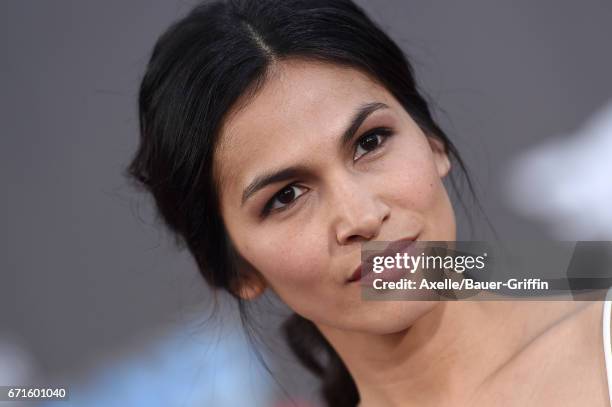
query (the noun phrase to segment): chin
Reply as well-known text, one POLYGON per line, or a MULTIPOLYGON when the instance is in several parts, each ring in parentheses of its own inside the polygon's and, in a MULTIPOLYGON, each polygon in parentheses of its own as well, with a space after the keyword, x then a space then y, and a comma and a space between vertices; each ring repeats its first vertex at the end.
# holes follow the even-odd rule
POLYGON ((436 306, 440 305, 440 301, 371 301, 374 306, 367 312, 367 316, 361 316, 352 329, 366 333, 381 335, 387 335, 401 332, 411 327, 418 319, 432 311, 436 306))

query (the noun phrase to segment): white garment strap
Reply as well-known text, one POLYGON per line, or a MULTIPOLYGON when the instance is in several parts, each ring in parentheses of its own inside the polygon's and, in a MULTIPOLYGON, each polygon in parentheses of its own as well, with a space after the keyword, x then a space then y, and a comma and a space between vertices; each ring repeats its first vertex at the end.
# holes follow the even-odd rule
POLYGON ((610 288, 607 293, 604 304, 603 321, 603 337, 605 361, 609 398, 612 406, 612 346, 610 334, 610 330, 612 309, 612 288, 610 288))

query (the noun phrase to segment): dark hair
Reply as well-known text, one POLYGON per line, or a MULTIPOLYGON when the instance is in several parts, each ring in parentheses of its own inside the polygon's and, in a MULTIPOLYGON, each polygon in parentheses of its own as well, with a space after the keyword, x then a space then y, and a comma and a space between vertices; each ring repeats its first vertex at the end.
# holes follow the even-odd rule
MULTIPOLYGON (((207 2, 196 7, 185 17, 172 25, 157 41, 140 87, 139 100, 140 144, 127 173, 153 195, 159 216, 176 237, 188 247, 206 281, 215 288, 225 289, 237 299, 240 310, 244 316, 244 303, 231 287, 240 277, 236 260, 238 256, 226 231, 219 211, 218 186, 213 177, 213 157, 222 121, 238 101, 253 95, 264 82, 270 65, 285 59, 298 58, 326 62, 358 69, 376 80, 394 96, 425 133, 442 141, 451 160, 459 164, 473 195, 474 191, 465 166, 455 147, 432 117, 428 104, 417 88, 411 66, 398 46, 350 0, 230 0, 207 2)), ((290 347, 304 366, 323 379, 323 397, 331 407, 355 406, 360 399, 355 384, 341 359, 312 322, 294 313, 283 326, 290 347)), ((456 189, 453 170, 450 180, 456 189)))

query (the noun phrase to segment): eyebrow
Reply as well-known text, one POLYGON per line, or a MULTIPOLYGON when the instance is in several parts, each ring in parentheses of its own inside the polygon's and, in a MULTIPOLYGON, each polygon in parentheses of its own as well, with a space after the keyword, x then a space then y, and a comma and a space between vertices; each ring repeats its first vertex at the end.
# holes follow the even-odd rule
MULTIPOLYGON (((283 169, 271 171, 258 176, 243 190, 241 206, 254 194, 258 191, 271 184, 276 183, 297 177, 305 175, 308 170, 302 166, 292 166, 283 169)), ((348 125, 339 140, 339 146, 342 147, 349 144, 356 132, 368 116, 378 110, 390 108, 389 106, 380 102, 371 102, 363 105, 358 108, 352 117, 348 125)))

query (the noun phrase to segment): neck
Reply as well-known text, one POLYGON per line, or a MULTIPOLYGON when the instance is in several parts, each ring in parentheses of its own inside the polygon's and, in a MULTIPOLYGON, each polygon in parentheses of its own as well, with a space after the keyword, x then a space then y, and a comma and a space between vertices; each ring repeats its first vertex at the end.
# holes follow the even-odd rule
POLYGON ((532 341, 574 307, 571 303, 506 301, 460 301, 454 302, 440 302, 406 329, 385 335, 342 330, 320 324, 319 329, 339 354, 355 381, 359 392, 362 406, 456 405, 460 401, 467 401, 532 341))

